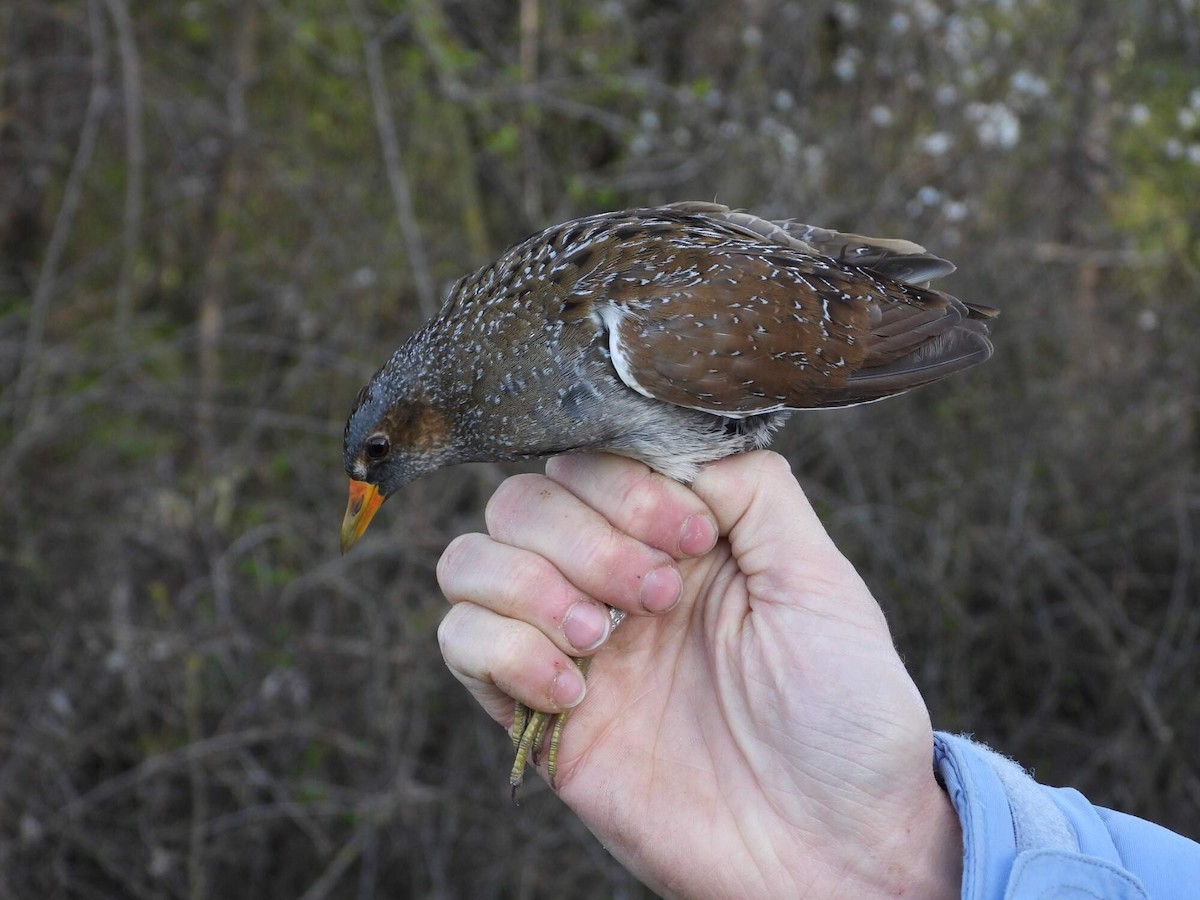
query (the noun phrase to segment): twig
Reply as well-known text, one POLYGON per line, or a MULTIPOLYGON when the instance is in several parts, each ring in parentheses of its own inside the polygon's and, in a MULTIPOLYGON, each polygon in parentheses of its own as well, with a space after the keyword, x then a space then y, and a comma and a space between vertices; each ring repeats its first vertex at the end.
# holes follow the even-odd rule
POLYGON ((320 900, 331 895, 346 872, 361 856, 374 852, 378 829, 389 824, 402 804, 408 806, 416 802, 431 802, 435 796, 418 785, 414 792, 412 783, 395 781, 385 793, 360 805, 356 812, 360 821, 354 832, 339 850, 326 868, 301 896, 301 900, 320 900))
POLYGON ((215 453, 215 436, 213 430, 213 411, 221 378, 220 338, 224 328, 225 300, 228 291, 230 264, 237 232, 233 225, 238 206, 242 202, 245 171, 243 147, 248 129, 245 94, 252 75, 258 19, 256 3, 247 2, 243 5, 232 53, 232 71, 226 86, 226 101, 229 118, 229 137, 214 210, 214 232, 205 262, 204 285, 199 304, 198 323, 199 389, 196 403, 201 469, 206 475, 211 472, 215 453))
MULTIPOLYGON (((202 900, 207 894, 207 874, 204 867, 205 828, 208 817, 208 790, 206 769, 199 757, 188 757, 188 772, 191 797, 191 811, 187 871, 190 900, 202 900)), ((193 745, 202 741, 202 728, 200 710, 202 702, 202 689, 204 658, 196 653, 190 653, 187 657, 185 667, 185 690, 184 705, 188 742, 193 745)))
POLYGON ((321 900, 331 894, 345 873, 362 853, 366 827, 359 826, 348 841, 340 849, 321 875, 301 896, 301 900, 321 900))
POLYGON ((371 33, 371 25, 359 0, 351 0, 351 9, 363 38, 364 57, 383 160, 399 223, 405 242, 421 312, 426 318, 436 313, 436 299, 427 256, 414 209, 408 180, 403 168, 399 140, 395 120, 388 97, 382 62, 380 35, 371 33))
POLYGON ((127 0, 105 0, 117 37, 118 54, 121 62, 122 92, 126 153, 126 174, 121 268, 117 287, 115 329, 117 345, 122 363, 129 346, 129 333, 133 304, 133 273, 141 237, 145 156, 142 119, 143 114, 140 61, 127 0))
POLYGON ((98 806, 153 778, 175 773, 182 768, 188 768, 204 760, 237 751, 245 747, 293 738, 329 740, 324 732, 307 722, 300 721, 246 729, 240 731, 191 740, 185 746, 150 756, 135 766, 100 782, 61 809, 55 818, 46 827, 62 827, 62 823, 88 814, 98 806))
MULTIPOLYGON (((526 215, 531 223, 539 222, 544 216, 541 186, 542 162, 538 138, 540 123, 540 109, 536 103, 528 102, 522 105, 521 116, 521 141, 523 172, 524 202, 526 215)), ((522 0, 520 8, 520 59, 521 85, 524 90, 531 91, 538 81, 539 0, 522 0)))
POLYGON ((1166 257, 1162 252, 1149 252, 1127 248, 1115 247, 1110 248, 1082 246, 1050 241, 1041 241, 1032 246, 1032 257, 1039 262, 1060 263, 1082 266, 1088 265, 1102 267, 1157 268, 1162 266, 1166 257))

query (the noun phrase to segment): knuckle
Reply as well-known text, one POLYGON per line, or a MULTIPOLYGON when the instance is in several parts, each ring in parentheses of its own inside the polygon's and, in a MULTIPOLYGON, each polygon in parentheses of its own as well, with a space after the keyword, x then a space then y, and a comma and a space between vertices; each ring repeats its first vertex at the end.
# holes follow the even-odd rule
POLYGON ((444 594, 450 595, 455 580, 471 563, 476 554, 479 540, 486 539, 483 534, 462 534, 452 540, 443 551, 436 564, 436 577, 439 585, 444 594))
POLYGON ((668 487, 663 476, 651 471, 646 471, 629 484, 621 500, 621 527, 631 533, 652 533, 663 519, 665 507, 670 499, 668 487))
POLYGON ((570 478, 575 471, 580 460, 579 455, 564 454, 547 459, 544 469, 546 476, 557 481, 570 478))
POLYGON ((760 450, 756 455, 756 467, 761 474, 769 478, 791 477, 791 467, 787 459, 777 452, 769 450, 760 450))
POLYGON ((540 556, 531 554, 512 563, 503 574, 503 578, 499 580, 513 607, 531 604, 538 598, 547 598, 556 593, 554 589, 559 580, 553 565, 540 556))
POLYGON ((507 530, 514 519, 518 518, 539 481, 546 481, 542 476, 531 474, 520 474, 508 478, 499 486, 489 499, 485 507, 484 516, 489 533, 496 535, 507 530))
POLYGON ((572 558, 578 561, 576 564, 581 571, 612 572, 619 566, 626 555, 625 536, 611 525, 588 531, 587 536, 581 535, 571 553, 572 558))
POLYGON ((659 551, 654 550, 610 527, 590 541, 576 548, 574 559, 579 571, 591 573, 591 579, 583 587, 592 589, 589 593, 598 599, 622 605, 636 600, 641 579, 647 572, 670 559, 659 551))
POLYGON ((460 606, 454 606, 443 617, 437 628, 437 639, 443 658, 449 661, 453 655, 462 632, 463 621, 466 607, 460 606))
POLYGON ((490 653, 486 668, 489 679, 512 697, 535 698, 544 692, 540 689, 544 677, 546 651, 550 646, 533 640, 523 630, 513 629, 500 636, 490 653))

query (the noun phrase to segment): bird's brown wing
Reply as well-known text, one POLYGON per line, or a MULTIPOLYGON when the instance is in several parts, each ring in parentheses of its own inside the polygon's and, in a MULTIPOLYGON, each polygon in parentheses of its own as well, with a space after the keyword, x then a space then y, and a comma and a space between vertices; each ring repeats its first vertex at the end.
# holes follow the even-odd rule
POLYGON ((855 267, 869 269, 890 279, 910 284, 925 286, 932 280, 953 273, 956 268, 953 263, 929 253, 924 247, 907 240, 864 236, 801 223, 794 220, 769 220, 742 210, 734 210, 718 204, 689 201, 669 205, 666 209, 685 214, 702 216, 722 222, 731 228, 740 229, 756 239, 768 241, 801 253, 821 255, 855 267))
POLYGON ((734 247, 675 252, 669 261, 644 257, 628 265, 624 276, 611 279, 597 310, 609 332, 610 349, 617 372, 631 388, 660 400, 721 415, 741 417, 781 410, 845 405, 876 400, 939 379, 985 360, 992 350, 983 325, 974 318, 988 316, 945 294, 890 280, 823 257, 734 247))

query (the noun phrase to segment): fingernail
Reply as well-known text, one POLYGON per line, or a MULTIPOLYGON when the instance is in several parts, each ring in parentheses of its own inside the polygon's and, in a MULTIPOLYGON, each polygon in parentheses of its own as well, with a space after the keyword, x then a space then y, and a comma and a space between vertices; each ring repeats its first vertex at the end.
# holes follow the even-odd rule
POLYGON ((586 688, 584 680, 577 670, 573 667, 559 673, 554 680, 551 691, 551 698, 553 702, 563 708, 572 708, 578 705, 583 699, 586 688))
POLYGON ((687 518, 683 524, 680 534, 679 546, 682 553, 693 556, 701 556, 712 550, 718 540, 718 533, 716 525, 711 518, 705 515, 694 515, 687 518))
POLYGON ((640 591, 640 599, 644 608, 651 613, 662 613, 672 608, 679 601, 682 591, 682 579, 677 569, 673 566, 663 566, 648 573, 643 579, 640 591))
POLYGON ((599 646, 607 637, 611 624, 610 615, 597 604, 589 601, 579 601, 570 608, 562 624, 563 633, 571 646, 580 651, 590 651, 599 646))

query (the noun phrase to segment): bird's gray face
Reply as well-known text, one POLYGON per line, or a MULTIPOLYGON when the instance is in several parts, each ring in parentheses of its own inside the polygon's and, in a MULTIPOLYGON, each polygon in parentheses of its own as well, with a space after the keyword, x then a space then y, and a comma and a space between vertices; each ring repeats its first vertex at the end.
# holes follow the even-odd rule
POLYGON ((344 438, 344 466, 350 478, 350 494, 341 534, 341 544, 343 553, 362 536, 376 512, 386 498, 416 478, 447 464, 450 445, 448 424, 444 416, 425 400, 403 395, 389 403, 387 399, 391 392, 380 391, 374 378, 362 391, 347 423, 344 438))

